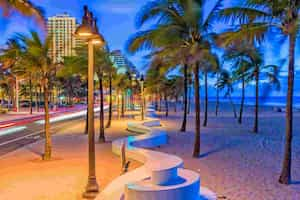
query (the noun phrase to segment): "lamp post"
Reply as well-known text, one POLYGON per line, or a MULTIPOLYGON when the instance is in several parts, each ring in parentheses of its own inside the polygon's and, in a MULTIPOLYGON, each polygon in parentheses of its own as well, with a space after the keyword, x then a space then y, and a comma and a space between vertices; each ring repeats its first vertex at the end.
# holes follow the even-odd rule
POLYGON ((16 94, 16 98, 15 96, 16 101, 15 99, 16 103, 16 112, 19 112, 20 108, 19 95, 19 80, 17 76, 16 75, 15 80, 16 88, 15 86, 16 94))
POLYGON ((140 79, 141 93, 141 118, 143 122, 145 114, 144 101, 144 77, 142 74, 140 79))
POLYGON ((76 29, 75 36, 79 38, 87 41, 88 45, 88 110, 87 108, 88 116, 88 156, 89 160, 88 165, 89 163, 88 170, 88 181, 85 192, 83 194, 83 198, 95 198, 99 190, 98 184, 96 179, 95 160, 95 144, 94 121, 94 45, 96 44, 102 46, 104 45, 104 41, 103 37, 99 34, 93 14, 89 11, 87 6, 84 6, 84 15, 82 19, 82 24, 76 29))

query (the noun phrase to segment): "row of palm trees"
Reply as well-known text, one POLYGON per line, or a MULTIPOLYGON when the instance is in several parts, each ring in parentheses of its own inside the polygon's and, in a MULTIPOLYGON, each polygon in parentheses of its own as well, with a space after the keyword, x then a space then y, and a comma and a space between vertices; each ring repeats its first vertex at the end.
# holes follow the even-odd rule
MULTIPOLYGON (((262 73, 266 74, 271 82, 278 83, 276 76, 279 67, 272 65, 265 65, 259 50, 263 47, 266 36, 270 33, 283 36, 289 40, 288 79, 288 85, 286 109, 286 138, 284 156, 281 174, 279 179, 280 183, 288 184, 291 180, 291 167, 293 111, 293 97, 295 54, 296 40, 299 33, 299 20, 300 2, 293 0, 276 0, 272 1, 252 0, 241 1, 233 6, 226 7, 222 5, 222 0, 218 0, 210 10, 205 5, 210 1, 186 0, 162 0, 147 2, 137 15, 136 24, 137 28, 142 29, 129 39, 127 46, 129 52, 134 53, 145 50, 150 51, 150 57, 154 60, 160 60, 162 72, 179 66, 184 73, 185 104, 185 111, 187 95, 186 89, 188 74, 193 73, 195 105, 195 140, 193 156, 197 158, 200 154, 200 109, 199 90, 200 84, 199 80, 200 72, 204 75, 205 84, 207 88, 207 73, 216 73, 218 78, 217 89, 227 88, 228 96, 233 90, 233 80, 241 80, 243 89, 239 121, 241 124, 245 94, 244 89, 249 81, 255 81, 255 88, 256 98, 254 132, 258 132, 259 81, 262 73), (217 47, 225 48, 224 59, 232 62, 233 68, 231 74, 220 69, 220 63, 212 51, 217 47), (214 32, 216 23, 227 24, 228 29, 218 33, 214 32)), ((186 114, 185 114, 181 130, 185 130, 186 114)), ((207 122, 207 114, 205 114, 204 126, 207 122)), ((207 112, 207 102, 205 108, 207 112)))
MULTIPOLYGON (((56 100, 58 93, 54 91, 61 87, 61 94, 66 93, 69 97, 69 101, 72 101, 73 97, 84 97, 87 89, 83 88, 88 84, 85 84, 87 77, 87 66, 88 60, 87 51, 87 47, 83 46, 76 49, 76 56, 65 57, 64 63, 52 63, 49 54, 50 45, 52 44, 51 40, 51 36, 48 36, 45 41, 42 41, 37 32, 31 32, 30 36, 26 36, 18 33, 14 38, 9 40, 8 44, 5 48, 1 50, 0 61, 2 63, 1 70, 6 73, 2 73, 3 80, 7 77, 16 76, 21 77, 29 85, 30 101, 30 105, 32 105, 33 97, 33 85, 38 84, 42 89, 44 104, 45 120, 45 150, 43 159, 48 160, 51 158, 51 140, 49 118, 49 110, 50 94, 56 100)), ((122 99, 117 106, 118 115, 123 117, 126 109, 125 103, 126 91, 130 89, 136 93, 140 91, 137 90, 139 82, 132 76, 137 73, 128 67, 127 72, 119 75, 110 58, 111 54, 108 49, 101 49, 97 48, 95 51, 95 74, 97 75, 100 95, 100 125, 99 142, 105 142, 104 123, 104 87, 109 88, 109 112, 108 121, 106 126, 108 129, 111 125, 113 104, 113 90, 116 91, 114 95, 116 99, 122 99)), ((89 122, 86 120, 86 127, 89 122)), ((10 90, 15 91, 11 87, 10 90)))
MULTIPOLYGON (((69 96, 68 100, 72 101, 72 97, 82 95, 82 90, 76 92, 77 85, 84 86, 87 78, 86 72, 87 70, 87 51, 85 46, 76 49, 77 56, 66 57, 64 63, 53 63, 50 57, 49 51, 52 44, 52 38, 49 34, 44 41, 41 39, 37 32, 32 31, 29 36, 18 34, 7 42, 5 48, 1 49, 0 61, 1 65, 0 82, 1 88, 5 89, 14 103, 15 101, 15 81, 16 77, 22 78, 29 86, 30 102, 30 111, 32 114, 33 86, 40 91, 36 93, 36 102, 40 99, 39 95, 43 95, 45 119, 45 147, 43 157, 44 161, 51 159, 51 141, 49 117, 49 94, 54 94, 55 87, 60 88, 69 96)), ((117 100, 120 94, 124 100, 125 93, 124 90, 137 88, 138 81, 131 79, 134 72, 128 69, 126 74, 117 74, 115 68, 109 59, 110 53, 107 49, 97 49, 95 58, 96 74, 98 78, 100 95, 100 128, 99 141, 105 142, 104 129, 104 108, 103 104, 104 100, 103 89, 103 80, 108 80, 109 94, 109 117, 106 127, 110 127, 111 125, 113 103, 112 102, 113 87, 118 91, 117 96, 117 100)), ((41 25, 42 30, 45 21, 42 9, 36 6, 29 1, 1 1, 0 4, 4 11, 5 16, 9 15, 11 11, 16 10, 26 16, 33 16, 41 25)), ((125 109, 122 109, 122 116, 124 116, 125 109)), ((1 94, 4 100, 5 92, 1 94)), ((122 103, 122 108, 125 108, 123 100, 122 103)), ((117 105, 118 111, 121 106, 117 105)))
MULTIPOLYGON (((187 111, 187 93, 188 77, 193 73, 195 105, 195 142, 193 156, 198 157, 200 153, 200 110, 199 89, 200 85, 199 78, 201 71, 207 81, 207 71, 213 72, 217 62, 207 58, 214 57, 212 51, 216 44, 227 47, 246 41, 253 48, 262 47, 265 36, 272 31, 273 34, 285 36, 289 41, 288 85, 286 111, 286 136, 285 151, 281 174, 279 179, 280 183, 288 184, 291 180, 291 166, 293 114, 293 99, 295 56, 296 41, 299 31, 299 16, 300 2, 293 0, 275 0, 271 1, 253 0, 244 1, 231 7, 222 7, 222 0, 218 0, 211 10, 206 9, 205 4, 209 1, 187 0, 160 0, 158 1, 151 1, 143 7, 137 17, 137 29, 146 24, 153 23, 151 27, 134 35, 128 42, 128 51, 133 53, 142 50, 151 50, 151 57, 162 60, 165 67, 180 67, 184 73, 184 110, 187 111), (229 25, 229 29, 218 34, 214 33, 214 24, 218 21, 229 25)), ((41 84, 44 89, 45 111, 49 108, 47 102, 51 75, 56 67, 50 61, 46 55, 49 47, 47 40, 44 44, 33 35, 31 39, 20 39, 25 45, 26 53, 32 66, 36 65, 41 76, 41 84)), ((234 74, 235 79, 241 79, 244 87, 249 80, 254 79, 256 83, 256 113, 254 131, 258 131, 258 102, 260 70, 263 70, 263 61, 248 55, 240 59, 235 58, 241 67, 234 74), (252 66, 250 71, 247 69, 252 66)), ((15 1, 5 0, 0 2, 6 14, 15 9, 21 11, 24 15, 36 16, 36 19, 43 19, 41 9, 37 8, 29 1, 15 1)), ((224 87, 228 87, 229 95, 233 88, 231 75, 227 73, 221 73, 217 69, 218 78, 223 79, 224 87)), ((49 115, 45 114, 46 122, 45 128, 47 141, 45 147, 45 159, 50 158, 49 149, 50 145, 49 134, 49 115)), ((186 121, 186 113, 181 130, 185 131, 186 121)), ((271 69, 272 75, 276 74, 275 66, 266 68, 271 69)), ((244 112, 240 109, 240 116, 244 112)))

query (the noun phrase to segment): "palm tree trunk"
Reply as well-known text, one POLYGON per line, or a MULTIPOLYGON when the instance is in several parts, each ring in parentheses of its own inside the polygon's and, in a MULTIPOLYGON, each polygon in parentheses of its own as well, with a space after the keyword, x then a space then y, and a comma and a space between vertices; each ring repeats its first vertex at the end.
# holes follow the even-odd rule
POLYGON ((100 97, 100 127, 99 142, 105 142, 104 124, 104 104, 103 87, 103 76, 104 75, 100 74, 98 76, 99 81, 100 97))
POLYGON ((125 116, 125 104, 124 106, 125 102, 124 92, 122 92, 121 97, 121 117, 124 118, 125 116))
POLYGON ((208 74, 207 72, 204 73, 205 77, 205 110, 204 119, 203 126, 205 127, 207 126, 208 110, 208 79, 207 81, 208 77, 207 78, 208 74))
POLYGON ((215 115, 218 116, 219 108, 219 102, 220 104, 219 99, 219 89, 217 86, 216 93, 216 102, 215 115))
POLYGON ((160 94, 159 101, 159 112, 163 111, 162 110, 162 96, 160 94))
POLYGON ((259 99, 258 101, 259 95, 259 68, 260 67, 256 66, 255 75, 255 80, 256 84, 255 89, 256 87, 255 92, 256 97, 255 95, 256 100, 255 107, 255 114, 254 125, 253 132, 256 133, 258 132, 258 115, 259 99))
POLYGON ((234 116, 234 118, 237 118, 237 114, 235 106, 232 100, 231 94, 229 94, 230 105, 231 104, 232 105, 234 116))
POLYGON ((35 102, 36 112, 39 112, 38 99, 38 93, 37 86, 35 86, 35 102))
MULTIPOLYGON (((106 127, 107 128, 109 128, 111 126, 112 116, 112 77, 110 74, 109 81, 109 112, 108 121, 106 127)), ((132 103, 133 105, 133 102, 132 103)))
POLYGON ((188 90, 187 97, 187 105, 188 103, 187 110, 187 114, 190 114, 191 110, 191 101, 192 103, 191 98, 191 91, 190 87, 187 87, 187 92, 188 90))
POLYGON ((182 125, 180 130, 181 132, 185 132, 186 130, 187 115, 188 111, 188 74, 187 69, 188 71, 188 65, 185 64, 184 67, 184 111, 182 125))
POLYGON ((40 84, 39 89, 39 98, 38 109, 40 109, 42 100, 42 87, 40 84))
POLYGON ((194 85, 195 95, 195 140, 193 153, 193 157, 199 157, 200 153, 200 95, 199 86, 200 88, 199 79, 199 63, 197 63, 194 68, 194 77, 195 81, 194 85))
POLYGON ((281 174, 279 180, 280 183, 285 184, 289 184, 291 180, 291 165, 292 149, 293 127, 293 103, 294 81, 294 68, 295 56, 295 52, 296 34, 294 33, 289 35, 289 57, 288 78, 288 90, 287 94, 286 113, 286 136, 284 152, 284 157, 283 161, 281 174))
POLYGON ((243 106, 244 108, 245 91, 245 77, 242 77, 242 95, 240 109, 239 117, 238 122, 240 124, 242 124, 243 106))
POLYGON ((121 115, 120 114, 120 104, 119 91, 117 91, 117 112, 118 118, 119 120, 121 115))
POLYGON ((44 125, 45 131, 45 147, 44 151, 43 160, 50 160, 51 158, 51 151, 52 145, 50 129, 49 105, 48 104, 49 96, 48 85, 48 81, 46 78, 44 85, 44 104, 45 122, 45 127, 44 125))
POLYGON ((164 95, 165 103, 165 108, 166 108, 165 112, 165 116, 168 117, 168 109, 169 111, 168 106, 168 98, 166 94, 164 95))
POLYGON ((155 100, 155 110, 158 111, 158 95, 156 93, 155 100))
POLYGON ((178 97, 177 95, 175 98, 174 112, 176 113, 177 111, 178 97))
POLYGON ((29 85, 30 99, 30 114, 34 113, 33 112, 32 103, 33 105, 33 98, 32 83, 31 76, 30 74, 29 81, 29 85))

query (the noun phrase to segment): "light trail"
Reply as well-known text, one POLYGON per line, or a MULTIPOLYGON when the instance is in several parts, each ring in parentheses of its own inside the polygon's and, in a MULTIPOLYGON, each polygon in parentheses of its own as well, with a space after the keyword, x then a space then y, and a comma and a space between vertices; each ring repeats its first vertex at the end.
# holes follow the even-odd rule
POLYGON ((0 136, 8 135, 11 134, 21 131, 25 130, 27 127, 25 126, 19 126, 17 127, 10 128, 8 129, 0 130, 0 136))
MULTIPOLYGON (((50 124, 51 123, 62 121, 69 119, 71 119, 81 117, 86 115, 87 111, 88 110, 85 110, 78 112, 64 115, 51 118, 50 120, 50 124)), ((46 122, 43 120, 38 120, 40 121, 36 121, 35 123, 39 124, 43 124, 46 122)), ((98 112, 100 111, 100 107, 96 107, 98 108, 94 108, 94 112, 98 112)), ((106 105, 104 106, 104 110, 108 109, 108 107, 110 106, 106 105)))

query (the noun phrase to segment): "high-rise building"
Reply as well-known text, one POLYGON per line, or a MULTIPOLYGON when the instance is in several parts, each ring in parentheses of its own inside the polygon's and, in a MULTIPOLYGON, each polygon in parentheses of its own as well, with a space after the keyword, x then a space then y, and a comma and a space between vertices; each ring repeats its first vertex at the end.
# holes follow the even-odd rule
POLYGON ((134 65, 124 56, 120 50, 116 50, 111 52, 111 57, 110 55, 111 60, 116 68, 117 68, 117 73, 123 74, 127 72, 128 68, 129 69, 133 72, 135 72, 137 71, 134 65))
POLYGON ((55 63, 63 61, 63 57, 65 56, 69 56, 74 55, 74 48, 76 47, 76 43, 78 43, 74 35, 77 26, 75 17, 72 17, 66 13, 62 14, 59 14, 52 17, 49 17, 47 21, 47 26, 48 34, 53 37, 52 38, 52 43, 53 43, 49 53, 51 58, 52 58, 55 63))

